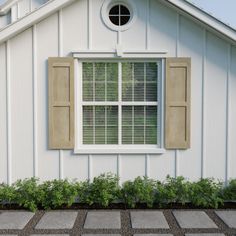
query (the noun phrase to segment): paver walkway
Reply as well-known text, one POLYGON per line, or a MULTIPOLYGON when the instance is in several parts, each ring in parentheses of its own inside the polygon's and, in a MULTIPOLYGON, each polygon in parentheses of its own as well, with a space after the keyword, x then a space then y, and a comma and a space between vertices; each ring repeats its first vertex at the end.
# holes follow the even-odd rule
POLYGON ((17 236, 15 235, 23 236, 27 235, 38 236, 113 236, 175 236, 236 236, 236 210, 64 210, 62 211, 39 211, 35 214, 25 211, 0 211, 0 235, 17 236))

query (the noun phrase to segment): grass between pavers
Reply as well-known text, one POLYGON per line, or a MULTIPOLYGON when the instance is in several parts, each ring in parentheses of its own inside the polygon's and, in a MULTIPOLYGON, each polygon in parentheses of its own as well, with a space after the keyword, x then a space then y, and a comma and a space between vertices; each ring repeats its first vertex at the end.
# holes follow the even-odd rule
POLYGON ((128 208, 135 208, 141 206, 141 208, 152 208, 177 206, 186 206, 206 208, 217 208, 225 205, 225 201, 236 201, 236 179, 232 179, 226 187, 222 182, 209 178, 201 179, 195 182, 191 182, 181 176, 174 178, 168 176, 163 182, 145 177, 138 177, 132 181, 126 181, 120 186, 118 177, 110 173, 106 173, 94 178, 92 182, 86 181, 81 182, 65 180, 58 180, 46 181, 42 183, 36 178, 25 179, 16 181, 13 185, 0 184, 0 204, 2 208, 12 206, 21 206, 32 211, 39 209, 52 209, 70 207, 75 203, 81 205, 90 206, 98 208, 111 208, 120 204, 128 208))

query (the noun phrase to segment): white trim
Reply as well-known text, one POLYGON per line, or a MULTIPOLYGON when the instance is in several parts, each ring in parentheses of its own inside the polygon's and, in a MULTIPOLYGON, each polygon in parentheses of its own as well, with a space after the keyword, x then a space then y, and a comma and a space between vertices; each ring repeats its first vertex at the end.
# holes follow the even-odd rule
POLYGON ((12 145, 11 122, 11 83, 10 64, 10 43, 8 40, 6 43, 6 75, 7 81, 6 85, 7 97, 7 180, 9 185, 13 184, 12 183, 12 145))
MULTIPOLYGON (((158 72, 157 76, 158 82, 158 98, 162 102, 121 102, 122 95, 121 66, 121 60, 117 61, 119 74, 118 78, 119 86, 119 93, 118 102, 82 102, 82 98, 83 94, 82 85, 82 66, 83 60, 77 60, 78 68, 76 66, 76 75, 75 82, 76 80, 75 93, 76 106, 75 113, 76 118, 75 133, 76 139, 74 153, 81 154, 104 154, 108 153, 119 154, 124 154, 130 153, 137 154, 138 152, 148 154, 161 154, 165 152, 163 148, 163 111, 163 106, 164 102, 162 98, 163 94, 163 86, 164 64, 163 66, 164 59, 160 60, 154 60, 157 64, 158 72), (125 145, 121 144, 122 116, 122 112, 121 105, 151 105, 158 106, 158 132, 158 144, 154 145, 143 144, 140 149, 140 145, 125 145), (119 106, 118 112, 119 118, 118 133, 119 141, 117 145, 86 145, 82 144, 83 122, 83 117, 82 105, 88 105, 92 106, 101 105, 115 105, 119 106)), ((142 62, 149 62, 150 60, 146 58, 145 60, 142 60, 142 62)), ((136 62, 136 59, 131 62, 136 62)))
MULTIPOLYGON (((83 50, 79 51, 72 51, 72 55, 74 58, 85 59, 103 59, 110 58, 119 59, 123 59, 119 56, 117 56, 117 51, 115 50, 105 50, 101 51, 97 50, 83 50)), ((134 58, 146 59, 149 58, 162 58, 167 56, 165 55, 169 52, 166 50, 157 50, 153 51, 149 50, 142 50, 140 51, 136 50, 134 51, 123 51, 123 57, 127 59, 134 58)))
POLYGON ((203 29, 203 43, 202 48, 203 46, 202 67, 202 105, 202 125, 201 130, 202 134, 201 143, 201 178, 204 178, 205 176, 205 135, 205 96, 205 86, 206 72, 205 74, 206 66, 206 39, 206 33, 207 35, 206 29, 203 29))
POLYGON ((12 6, 18 2, 18 0, 7 0, 6 2, 1 5, 0 12, 0 16, 7 14, 8 12, 12 7, 12 6))
POLYGON ((232 45, 228 44, 228 53, 227 72, 227 86, 226 91, 227 95, 226 102, 226 157, 225 162, 226 160, 225 167, 225 182, 226 184, 229 179, 230 173, 230 151, 230 145, 229 143, 231 131, 230 128, 230 116, 231 118, 230 109, 230 105, 231 107, 230 100, 231 102, 230 97, 231 74, 231 60, 232 54, 231 56, 232 51, 231 46, 232 45))
POLYGON ((32 37, 33 51, 32 55, 33 59, 33 68, 32 66, 33 72, 33 133, 33 148, 34 152, 33 156, 34 160, 34 168, 33 166, 34 172, 34 176, 37 177, 38 175, 38 148, 37 144, 38 136, 38 131, 37 127, 38 123, 37 102, 38 95, 37 86, 37 30, 36 25, 33 25, 32 32, 32 37))
MULTIPOLYGON (((139 149, 136 147, 126 149, 118 148, 111 149, 107 148, 102 148, 98 149, 97 147, 93 147, 92 145, 92 147, 85 149, 74 149, 74 154, 162 154, 166 152, 167 151, 163 148, 145 148, 139 149)), ((140 148, 140 145, 139 146, 140 148)))
POLYGON ((147 1, 146 4, 146 30, 145 34, 146 32, 145 37, 145 46, 146 50, 149 50, 150 44, 149 40, 150 28, 150 0, 145 0, 147 1))
POLYGON ((88 50, 92 49, 92 2, 91 0, 87 0, 87 6, 88 10, 87 8, 88 19, 87 17, 88 23, 88 44, 87 46, 88 50))
POLYGON ((1 43, 12 37, 18 33, 26 29, 40 21, 50 15, 56 12, 61 8, 69 4, 75 0, 50 0, 50 1, 46 3, 39 8, 34 11, 23 17, 11 24, 0 30, 0 43, 1 43))

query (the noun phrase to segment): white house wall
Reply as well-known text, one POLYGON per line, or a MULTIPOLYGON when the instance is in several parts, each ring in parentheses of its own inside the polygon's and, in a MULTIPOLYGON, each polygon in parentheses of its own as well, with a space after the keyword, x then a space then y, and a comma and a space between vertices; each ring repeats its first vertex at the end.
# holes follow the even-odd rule
POLYGON ((121 182, 134 178, 139 175, 145 175, 153 178, 164 179, 167 174, 173 176, 182 175, 192 180, 211 176, 225 180, 236 176, 236 144, 236 72, 236 48, 225 40, 219 38, 209 31, 176 11, 161 4, 156 0, 135 0, 139 16, 135 24, 128 30, 120 33, 110 30, 103 24, 100 14, 100 10, 103 0, 78 0, 6 42, 0 46, 0 181, 11 183, 17 179, 33 176, 38 176, 42 180, 65 178, 84 180, 109 171, 121 175, 121 182), (68 56, 72 51, 89 50, 114 50, 117 44, 121 44, 124 50, 167 50, 167 57, 192 57, 192 76, 191 149, 183 151, 179 150, 167 151, 160 155, 75 155, 72 151, 48 150, 47 93, 47 58, 54 56, 68 56))

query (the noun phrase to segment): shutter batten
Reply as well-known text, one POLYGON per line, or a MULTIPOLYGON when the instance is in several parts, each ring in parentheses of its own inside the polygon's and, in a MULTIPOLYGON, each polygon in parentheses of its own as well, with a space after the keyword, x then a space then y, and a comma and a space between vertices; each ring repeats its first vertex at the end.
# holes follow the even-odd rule
POLYGON ((49 149, 70 149, 74 148, 74 63, 73 58, 67 58, 53 57, 48 59, 48 78, 49 110, 49 149))
POLYGON ((191 64, 191 58, 166 58, 166 91, 165 110, 165 149, 186 149, 190 148, 190 107, 191 105, 190 97, 191 86, 190 88, 191 64))

